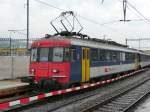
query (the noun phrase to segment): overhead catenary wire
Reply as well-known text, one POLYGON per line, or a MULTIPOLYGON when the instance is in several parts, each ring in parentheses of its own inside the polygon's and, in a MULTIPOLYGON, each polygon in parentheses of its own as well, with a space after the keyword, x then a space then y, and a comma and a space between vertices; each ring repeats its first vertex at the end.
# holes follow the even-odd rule
MULTIPOLYGON (((135 6, 128 2, 127 2, 127 7, 131 11, 133 12, 130 8, 131 8, 134 10, 138 13, 138 15, 135 12, 136 16, 138 16, 140 19, 142 16, 143 20, 145 20, 147 22, 150 23, 150 20, 148 19, 135 6), (139 17, 139 16, 141 16, 141 17, 139 17), (138 16, 138 15, 140 15, 138 16), (130 6, 130 7, 129 6, 130 6)), ((122 0, 117 0, 122 3, 122 0)))
MULTIPOLYGON (((102 26, 112 30, 113 32, 123 36, 127 37, 128 35, 124 33, 124 34, 121 32, 115 29, 108 26, 107 25, 107 24, 111 24, 116 23, 122 21, 120 20, 116 21, 112 21, 104 23, 100 23, 96 21, 80 15, 79 14, 75 14, 82 19, 97 25, 100 26, 102 26)), ((129 20, 130 21, 143 21, 143 20, 149 23, 150 23, 150 19, 147 19, 141 12, 136 9, 136 7, 134 7, 131 3, 127 2, 126 8, 128 8, 131 12, 132 10, 132 13, 136 14, 137 17, 141 19, 135 19, 129 20)), ((45 2, 40 0, 34 0, 37 2, 52 8, 62 11, 68 11, 64 9, 58 7, 45 2)), ((122 4, 122 0, 117 0, 120 1, 122 4)), ((128 22, 129 21, 127 20, 126 22, 128 22)))
POLYGON ((19 31, 14 31, 12 32, 17 33, 23 35, 28 35, 19 31))
POLYGON ((149 23, 150 23, 150 20, 145 17, 138 9, 137 11, 137 8, 132 5, 132 4, 128 2, 128 5, 131 7, 141 16, 149 23))
POLYGON ((117 31, 117 30, 108 26, 104 26, 107 24, 105 23, 100 23, 96 21, 82 16, 78 14, 77 15, 77 16, 87 21, 97 25, 105 27, 112 30, 113 31, 118 32, 120 35, 121 33, 117 31))
MULTIPOLYGON (((111 27, 107 26, 106 25, 102 23, 102 24, 94 20, 88 18, 80 15, 79 14, 75 14, 82 19, 83 19, 94 24, 105 27, 108 29, 113 30, 111 31, 116 32, 120 34, 121 35, 127 35, 125 34, 124 34, 120 32, 117 32, 119 31, 111 27)), ((55 9, 62 11, 67 11, 67 10, 60 8, 45 2, 40 0, 33 0, 35 1, 42 4, 55 9)))
MULTIPOLYGON (((127 8, 135 14, 136 14, 137 18, 138 16, 140 19, 129 20, 132 21, 145 21, 146 23, 150 23, 150 19, 146 18, 135 6, 128 2, 127 3, 127 8), (137 12, 136 13, 134 12, 133 11, 133 10, 137 12), (134 10, 129 9, 131 8, 134 10), (141 17, 143 18, 142 20, 141 17), (139 16, 140 16, 140 17, 139 17, 139 16)), ((150 39, 150 38, 143 38, 135 39, 131 39, 127 38, 129 39, 126 38, 126 44, 128 40, 129 41, 139 41, 139 50, 141 48, 140 45, 140 41, 143 40, 149 41, 150 39)), ((122 0, 118 0, 118 1, 122 3, 122 0)))
MULTIPOLYGON (((105 23, 101 23, 101 25, 114 24, 120 22, 120 20, 113 20, 115 21, 110 21, 105 23)), ((145 19, 131 19, 128 21, 132 22, 141 21, 145 21, 145 19)), ((150 20, 149 18, 148 20, 150 20)))
MULTIPOLYGON (((133 13, 139 18, 141 18, 141 16, 136 13, 127 5, 127 9, 128 9, 133 13)), ((144 18, 144 20, 145 20, 145 19, 144 18)))
MULTIPOLYGON (((145 21, 145 19, 131 19, 131 21, 145 21)), ((150 20, 150 19, 146 19, 149 20, 150 20)))
MULTIPOLYGON (((42 4, 44 4, 53 8, 63 11, 67 11, 67 10, 60 8, 57 7, 48 3, 44 2, 40 0, 34 0, 42 4)), ((89 19, 78 14, 76 14, 77 16, 87 21, 91 22, 95 24, 98 24, 103 25, 91 19, 89 19)))
POLYGON ((17 30, 7 30, 14 33, 17 33, 23 35, 28 35, 24 33, 21 31, 26 31, 28 29, 21 29, 17 30))
POLYGON ((59 8, 55 6, 48 3, 44 2, 40 0, 33 0, 35 1, 48 6, 62 11, 67 11, 65 9, 59 8))
MULTIPOLYGON (((139 18, 141 19, 138 19, 130 19, 125 21, 125 22, 129 22, 130 20, 130 22, 137 21, 142 21, 149 20, 150 22, 150 19, 145 18, 143 19, 142 20, 141 17, 139 14, 135 13, 136 12, 130 9, 132 8, 127 5, 126 7, 132 12, 139 18)), ((103 23, 100 24, 103 25, 104 25, 117 23, 121 21, 124 21, 122 20, 112 20, 114 21, 110 21, 103 23)), ((122 3, 122 0, 118 0, 118 1, 122 3)))

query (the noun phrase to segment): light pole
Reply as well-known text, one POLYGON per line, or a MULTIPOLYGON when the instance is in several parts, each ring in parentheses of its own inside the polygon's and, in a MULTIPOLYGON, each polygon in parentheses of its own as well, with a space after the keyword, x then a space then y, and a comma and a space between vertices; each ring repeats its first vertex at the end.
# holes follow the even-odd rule
POLYGON ((15 31, 13 30, 8 30, 10 33, 10 45, 9 43, 10 47, 10 51, 11 61, 11 77, 13 80, 14 76, 14 58, 12 54, 12 37, 11 39, 12 33, 15 31))
POLYGON ((27 0, 27 44, 26 48, 27 46, 27 50, 28 52, 29 42, 29 0, 27 0))
POLYGON ((10 38, 9 36, 10 40, 9 44, 10 43, 9 45, 10 49, 10 56, 12 56, 12 40, 11 35, 12 37, 12 32, 14 32, 14 30, 8 30, 10 33, 10 38))

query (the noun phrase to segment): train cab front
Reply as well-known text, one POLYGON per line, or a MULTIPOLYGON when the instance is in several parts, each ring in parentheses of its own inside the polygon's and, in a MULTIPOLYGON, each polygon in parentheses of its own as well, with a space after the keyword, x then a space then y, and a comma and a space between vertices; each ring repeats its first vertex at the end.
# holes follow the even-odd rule
POLYGON ((70 61, 69 63, 70 57, 69 46, 68 42, 52 40, 46 40, 48 41, 43 41, 34 43, 31 49, 31 60, 30 67, 29 72, 30 70, 30 75, 32 78, 33 83, 37 85, 41 88, 44 89, 55 89, 68 85, 70 77, 70 61))

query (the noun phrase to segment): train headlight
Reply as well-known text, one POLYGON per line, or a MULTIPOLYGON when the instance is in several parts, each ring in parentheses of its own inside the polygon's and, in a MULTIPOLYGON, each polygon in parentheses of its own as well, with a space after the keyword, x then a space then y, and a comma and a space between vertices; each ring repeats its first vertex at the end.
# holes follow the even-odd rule
POLYGON ((52 69, 52 73, 59 73, 59 70, 57 69, 52 69))
POLYGON ((35 69, 31 69, 30 74, 32 76, 36 75, 35 74, 35 69))

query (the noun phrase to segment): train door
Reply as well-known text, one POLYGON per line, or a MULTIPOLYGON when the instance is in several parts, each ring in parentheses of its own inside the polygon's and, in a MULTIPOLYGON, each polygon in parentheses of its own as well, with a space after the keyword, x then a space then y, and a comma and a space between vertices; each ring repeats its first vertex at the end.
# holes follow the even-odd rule
POLYGON ((136 70, 140 68, 140 55, 139 54, 135 54, 135 68, 136 70))
POLYGON ((81 71, 82 67, 81 62, 82 52, 81 54, 82 51, 80 46, 73 46, 70 48, 71 56, 71 69, 70 73, 71 71, 70 75, 71 73, 70 81, 74 83, 75 82, 80 82, 82 78, 81 73, 82 75, 82 69, 81 71))
POLYGON ((36 72, 38 77, 48 77, 49 75, 49 59, 48 61, 49 53, 49 48, 45 48, 47 47, 43 48, 40 48, 39 50, 39 54, 38 52, 39 57, 38 61, 39 61, 36 72))
POLYGON ((82 82, 86 82, 89 81, 90 77, 90 49, 88 48, 83 47, 82 50, 82 82))

